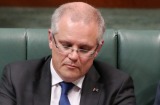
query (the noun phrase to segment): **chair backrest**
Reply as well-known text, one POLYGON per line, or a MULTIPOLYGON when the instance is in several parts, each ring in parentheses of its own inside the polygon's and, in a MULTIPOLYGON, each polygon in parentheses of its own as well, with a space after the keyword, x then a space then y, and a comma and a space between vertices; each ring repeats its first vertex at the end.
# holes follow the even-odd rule
POLYGON ((26 36, 27 38, 26 43, 27 41, 27 47, 26 54, 27 54, 26 56, 27 60, 30 59, 35 59, 43 57, 51 54, 51 52, 48 46, 48 30, 46 29, 27 29, 26 32, 27 32, 26 36))
MULTIPOLYGON (((123 71, 129 73, 132 77, 134 81, 136 98, 137 102, 137 105, 153 105, 154 97, 155 97, 156 89, 158 82, 160 79, 160 64, 159 66, 160 60, 160 31, 156 30, 120 30, 116 31, 112 29, 108 29, 105 33, 104 38, 105 42, 97 58, 95 59, 98 59, 108 63, 117 68, 118 68, 123 71)), ((12 62, 17 61, 32 59, 36 59, 45 56, 52 54, 48 46, 48 30, 46 29, 34 29, 14 28, 0 28, 0 76, 4 66, 5 65, 12 62)))
POLYGON ((0 75, 1 75, 2 70, 5 64, 6 65, 8 63, 13 62, 19 60, 25 60, 26 58, 26 48, 25 29, 11 29, 13 28, 8 29, 4 28, 0 28, 0 75))
POLYGON ((107 30, 104 34, 104 45, 103 45, 101 50, 98 55, 96 59, 106 62, 115 67, 117 67, 117 36, 115 32, 115 30, 111 29, 109 30, 107 30))
POLYGON ((160 31, 152 30, 119 30, 118 33, 118 68, 124 71, 129 73, 132 77, 134 81, 136 97, 137 99, 137 105, 153 105, 154 97, 155 97, 157 84, 160 79, 160 31))
MULTIPOLYGON (((48 29, 33 29, 15 28, 0 28, 0 76, 3 69, 6 64, 17 61, 33 59, 37 59, 41 57, 46 56, 51 54, 51 52, 48 46, 48 29)), ((108 61, 111 65, 116 66, 117 61, 116 56, 117 53, 115 47, 116 49, 116 40, 114 30, 110 29, 112 30, 107 30, 104 37, 105 39, 106 44, 102 49, 101 56, 96 57, 98 58, 96 59, 101 59, 104 61, 108 61), (102 56, 103 54, 106 56, 102 56), (109 50, 106 49, 111 49, 109 50)))

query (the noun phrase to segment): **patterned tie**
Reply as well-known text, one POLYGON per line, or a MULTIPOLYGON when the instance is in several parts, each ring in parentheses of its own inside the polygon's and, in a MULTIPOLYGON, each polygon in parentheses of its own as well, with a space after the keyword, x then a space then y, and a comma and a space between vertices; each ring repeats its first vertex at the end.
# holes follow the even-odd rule
POLYGON ((63 81, 63 82, 60 83, 60 85, 62 89, 60 98, 59 105, 70 105, 70 104, 67 94, 68 96, 68 91, 75 85, 72 83, 68 83, 63 81))

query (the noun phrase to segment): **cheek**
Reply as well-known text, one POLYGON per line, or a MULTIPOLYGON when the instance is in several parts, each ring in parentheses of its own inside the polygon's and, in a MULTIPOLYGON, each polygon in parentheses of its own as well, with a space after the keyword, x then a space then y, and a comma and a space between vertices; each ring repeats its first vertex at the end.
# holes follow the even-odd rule
POLYGON ((59 53, 54 50, 54 52, 52 49, 52 62, 56 70, 57 69, 58 70, 62 64, 64 59, 65 59, 65 57, 59 53))
POLYGON ((88 72, 88 71, 92 65, 93 63, 93 59, 84 59, 82 60, 81 58, 81 71, 82 69, 84 73, 88 72))

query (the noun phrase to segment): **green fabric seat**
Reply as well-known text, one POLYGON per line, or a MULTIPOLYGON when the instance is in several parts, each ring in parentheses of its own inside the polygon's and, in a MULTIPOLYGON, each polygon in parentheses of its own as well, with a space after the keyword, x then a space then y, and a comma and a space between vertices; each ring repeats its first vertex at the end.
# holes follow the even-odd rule
POLYGON ((115 67, 117 67, 117 36, 115 32, 115 30, 109 29, 111 30, 107 30, 104 35, 104 45, 103 45, 101 50, 98 55, 96 59, 106 62, 115 67))
POLYGON ((12 62, 21 60, 25 60, 26 58, 26 36, 25 36, 26 34, 25 29, 21 29, 5 28, 0 28, 0 75, 1 77, 2 70, 4 66, 5 65, 12 62))
POLYGON ((27 55, 27 60, 30 59, 35 59, 40 58, 44 56, 50 55, 51 53, 51 52, 48 45, 48 30, 46 29, 27 29, 27 53, 26 57, 27 55))
MULTIPOLYGON (((104 36, 105 43, 104 44, 96 59, 104 61, 121 70, 128 73, 132 76, 134 82, 135 88, 135 92, 137 101, 137 105, 153 105, 154 100, 156 91, 157 84, 160 79, 160 31, 158 30, 119 30, 117 31, 113 29, 107 29, 104 36)), ((32 59, 36 59, 45 56, 52 54, 48 46, 48 29, 35 29, 13 28, 0 28, 0 76, 2 73, 2 71, 5 65, 12 62, 32 59)))
POLYGON ((132 77, 134 81, 136 98, 137 102, 137 105, 153 105, 153 103, 156 91, 158 81, 160 78, 160 31, 148 30, 119 30, 118 33, 119 34, 118 37, 118 68, 119 68, 124 71, 129 73, 132 77))

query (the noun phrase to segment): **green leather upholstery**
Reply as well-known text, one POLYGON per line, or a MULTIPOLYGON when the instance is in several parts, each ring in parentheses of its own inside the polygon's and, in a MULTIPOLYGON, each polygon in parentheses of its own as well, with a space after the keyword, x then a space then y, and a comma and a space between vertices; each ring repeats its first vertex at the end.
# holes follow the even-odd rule
POLYGON ((51 54, 51 52, 48 46, 48 30, 46 29, 27 29, 27 59, 34 59, 38 58, 51 54))
MULTIPOLYGON (((120 30, 116 31, 112 29, 108 29, 105 34, 104 37, 105 42, 97 58, 95 59, 98 59, 108 63, 125 72, 129 73, 132 77, 134 81, 136 98, 137 100, 137 105, 153 105, 157 84, 160 79, 160 31, 152 30, 120 30)), ((48 46, 48 30, 46 29, 34 29, 12 28, 0 28, 0 76, 3 69, 4 65, 16 61, 32 59, 36 59, 51 54, 50 50, 48 46)))
POLYGON ((107 30, 104 35, 104 45, 103 45, 101 50, 98 55, 96 59, 98 59, 108 63, 115 67, 117 67, 117 36, 114 30, 110 29, 111 30, 107 30))
POLYGON ((8 28, 10 29, 0 28, 0 75, 1 77, 2 68, 8 63, 9 63, 20 60, 25 60, 26 58, 26 47, 25 36, 26 32, 25 34, 25 29, 14 29, 8 28))
POLYGON ((156 91, 157 83, 160 78, 160 31, 156 31, 150 30, 146 31, 142 30, 119 30, 118 41, 118 68, 119 68, 124 71, 130 73, 134 81, 135 86, 135 90, 137 102, 138 104, 136 105, 153 105, 153 103, 156 91))

